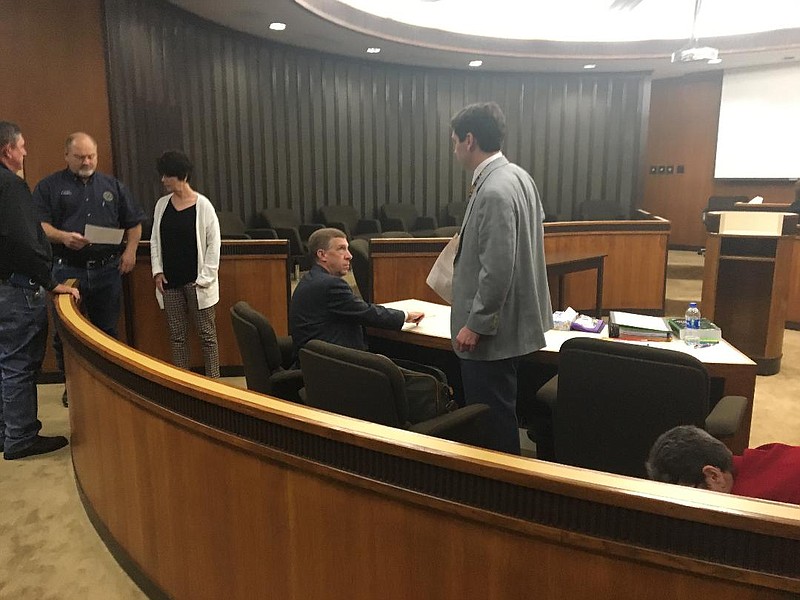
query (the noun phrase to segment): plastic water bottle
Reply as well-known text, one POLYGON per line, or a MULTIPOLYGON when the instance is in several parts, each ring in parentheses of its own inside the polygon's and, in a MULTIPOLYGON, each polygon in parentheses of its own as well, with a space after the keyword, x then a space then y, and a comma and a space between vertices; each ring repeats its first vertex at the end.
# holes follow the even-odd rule
POLYGON ((696 302, 691 302, 685 313, 685 324, 684 341, 687 345, 696 346, 700 343, 700 324, 701 314, 696 302))

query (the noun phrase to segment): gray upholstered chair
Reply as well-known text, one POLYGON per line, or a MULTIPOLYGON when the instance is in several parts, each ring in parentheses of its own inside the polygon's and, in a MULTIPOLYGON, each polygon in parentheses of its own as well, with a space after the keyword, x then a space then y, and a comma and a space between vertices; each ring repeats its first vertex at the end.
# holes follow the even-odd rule
POLYGON ((217 211, 217 215, 220 227, 221 239, 277 239, 277 234, 274 230, 269 228, 251 229, 247 228, 239 215, 231 211, 217 211))
POLYGON ((360 293, 363 299, 367 302, 371 302, 372 287, 371 282, 371 270, 369 252, 369 241, 367 240, 358 238, 351 241, 349 247, 352 256, 351 265, 353 274, 360 293))
POLYGON ((276 208, 268 208, 260 211, 259 216, 261 226, 273 229, 277 232, 279 239, 287 239, 289 243, 289 250, 292 264, 302 265, 302 268, 308 268, 307 257, 307 242, 310 235, 315 231, 322 228, 322 224, 303 224, 300 218, 292 209, 276 208))
POLYGON ((300 402, 299 391, 303 386, 302 372, 297 369, 291 369, 292 357, 292 340, 289 336, 278 337, 267 318, 244 301, 239 301, 230 308, 233 329, 242 359, 248 389, 295 402, 300 402))
POLYGON ((629 218, 622 206, 613 202, 602 200, 590 200, 582 203, 579 208, 578 213, 579 220, 623 220, 629 218))
POLYGON ((539 452, 539 444, 547 444, 548 440, 542 438, 542 428, 534 439, 537 443, 537 457, 552 458, 557 462, 631 476, 646 477, 645 461, 651 446, 660 434, 677 425, 692 424, 704 428, 716 437, 730 437, 739 430, 748 400, 739 396, 724 397, 712 405, 709 376, 703 364, 691 355, 676 351, 598 339, 578 337, 564 342, 559 353, 559 373, 536 393, 537 402, 549 406, 552 416, 552 439, 554 456, 548 457, 546 452, 539 452))
POLYGON ((319 340, 312 340, 300 350, 300 361, 305 383, 305 398, 308 405, 332 412, 380 424, 480 446, 482 439, 481 417, 490 409, 484 404, 474 404, 414 425, 409 422, 404 377, 398 366, 385 356, 335 345, 319 340))
POLYGON ((345 205, 339 205, 337 206, 325 206, 319 209, 320 220, 324 223, 326 227, 334 227, 340 229, 347 235, 350 240, 361 238, 368 239, 381 233, 381 227, 380 222, 376 219, 362 219, 354 207, 345 205))
POLYGON ((451 226, 461 226, 464 218, 467 206, 467 202, 460 201, 462 202, 452 202, 447 204, 445 208, 446 218, 446 225, 451 226))
POLYGON ((417 237, 432 237, 438 225, 435 217, 419 216, 415 206, 408 204, 384 204, 380 210, 380 219, 383 231, 406 231, 417 237))

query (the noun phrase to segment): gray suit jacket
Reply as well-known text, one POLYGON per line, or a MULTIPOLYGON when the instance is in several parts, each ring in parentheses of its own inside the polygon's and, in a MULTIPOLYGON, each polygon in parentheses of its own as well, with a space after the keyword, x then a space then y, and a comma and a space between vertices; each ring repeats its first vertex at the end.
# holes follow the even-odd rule
POLYGON ((473 352, 456 352, 459 357, 474 360, 497 360, 526 355, 545 346, 544 334, 553 324, 543 245, 543 210, 538 191, 533 180, 525 170, 501 157, 489 163, 481 174, 467 210, 461 231, 460 244, 454 263, 451 333, 453 342, 463 325, 482 336, 473 352))

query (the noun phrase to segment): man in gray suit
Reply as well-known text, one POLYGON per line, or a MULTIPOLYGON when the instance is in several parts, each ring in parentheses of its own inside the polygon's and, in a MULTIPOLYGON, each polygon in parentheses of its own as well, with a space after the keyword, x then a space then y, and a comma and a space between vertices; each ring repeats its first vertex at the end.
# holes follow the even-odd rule
POLYGON ((472 190, 460 234, 460 244, 454 262, 451 332, 454 349, 460 359, 466 404, 485 403, 492 407, 485 434, 487 447, 515 454, 520 453, 516 414, 517 374, 520 358, 545 346, 544 332, 553 326, 543 246, 543 210, 538 191, 531 176, 520 167, 509 162, 500 151, 505 134, 505 118, 498 104, 492 102, 469 105, 458 112, 451 120, 452 138, 456 159, 472 176, 472 190))

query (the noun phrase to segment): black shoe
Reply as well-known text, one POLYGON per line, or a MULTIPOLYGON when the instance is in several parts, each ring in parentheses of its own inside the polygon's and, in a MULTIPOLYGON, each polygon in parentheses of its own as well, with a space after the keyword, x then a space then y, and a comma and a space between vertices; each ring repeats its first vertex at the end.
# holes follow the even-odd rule
POLYGON ((61 400, 63 407, 67 408, 69 406, 67 390, 65 389, 62 396, 61 400))
POLYGON ((68 440, 62 436, 54 436, 50 437, 37 435, 31 445, 24 449, 12 452, 4 452, 4 460, 14 460, 30 456, 48 453, 62 448, 68 445, 68 440))

